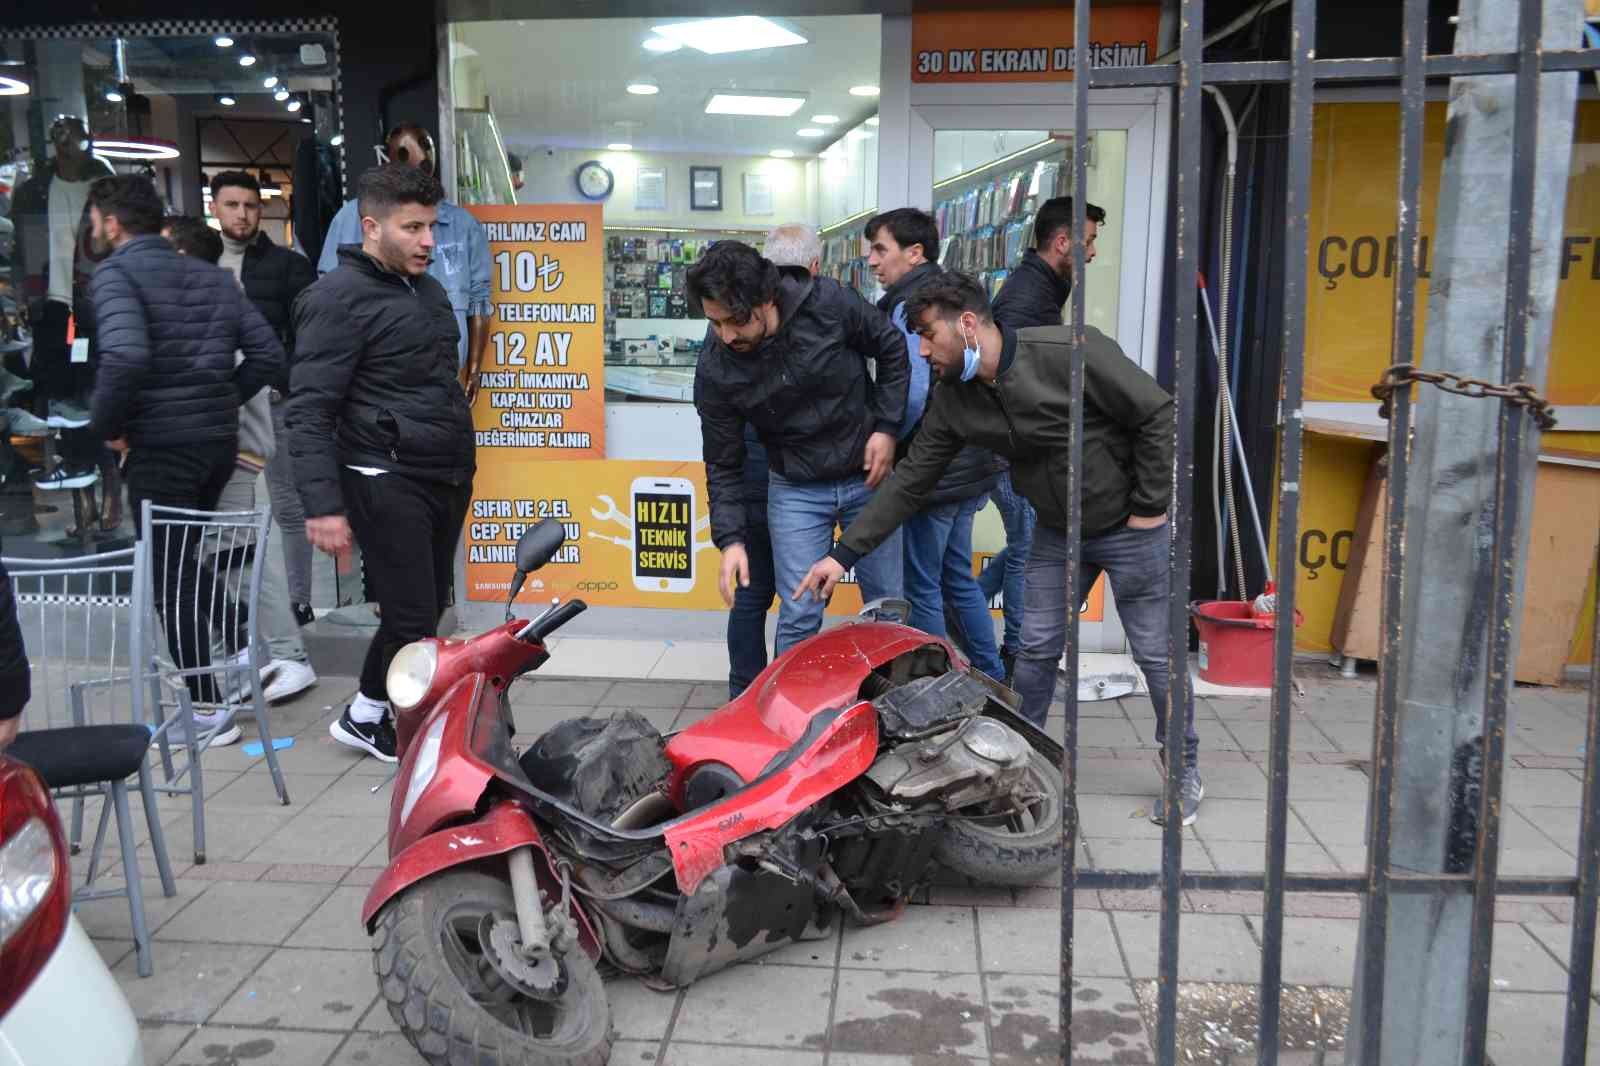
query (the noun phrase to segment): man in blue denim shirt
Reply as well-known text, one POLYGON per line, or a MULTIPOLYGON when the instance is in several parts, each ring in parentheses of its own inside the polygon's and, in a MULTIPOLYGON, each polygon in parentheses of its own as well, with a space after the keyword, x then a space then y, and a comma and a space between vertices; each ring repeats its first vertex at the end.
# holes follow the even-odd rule
MULTIPOLYGON (((435 254, 427 270, 448 292, 459 330, 458 367, 469 404, 476 400, 481 366, 489 340, 491 316, 491 262, 488 242, 482 224, 466 210, 447 200, 439 202, 434 233, 435 254)), ((414 166, 430 174, 435 174, 434 142, 428 131, 412 123, 400 123, 388 135, 385 142, 388 160, 414 166)), ((318 274, 327 274, 338 266, 338 246, 362 243, 361 223, 355 200, 345 203, 332 221, 318 265, 318 274)))

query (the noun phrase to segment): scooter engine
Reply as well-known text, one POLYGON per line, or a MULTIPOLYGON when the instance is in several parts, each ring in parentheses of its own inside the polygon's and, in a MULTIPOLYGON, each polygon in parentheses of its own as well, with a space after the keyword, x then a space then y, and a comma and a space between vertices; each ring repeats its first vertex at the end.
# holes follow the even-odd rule
POLYGON ((913 804, 940 803, 947 812, 1004 797, 1025 781, 1031 747, 1021 735, 998 720, 981 715, 960 720, 953 728, 900 744, 881 754, 865 775, 887 798, 913 804))

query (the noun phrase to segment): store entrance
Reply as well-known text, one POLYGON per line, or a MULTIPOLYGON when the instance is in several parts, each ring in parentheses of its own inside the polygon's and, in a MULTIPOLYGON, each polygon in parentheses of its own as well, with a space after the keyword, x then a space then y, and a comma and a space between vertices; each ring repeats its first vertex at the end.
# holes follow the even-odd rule
MULTIPOLYGON (((934 213, 942 235, 941 262, 948 269, 971 273, 995 296, 1033 242, 1033 220, 1040 205, 1053 197, 1071 195, 1075 145, 1070 105, 1024 101, 1013 102, 912 104, 907 161, 912 194, 934 213)), ((1165 181, 1157 182, 1166 150, 1163 105, 1155 97, 1118 95, 1090 105, 1090 134, 1082 148, 1087 155, 1087 200, 1105 211, 1085 283, 1086 322, 1118 341, 1129 357, 1154 374, 1161 273, 1157 235, 1165 215, 1165 181)), ((1103 581, 1091 592, 1082 617, 1082 648, 1088 652, 1124 652, 1124 634, 1103 581)), ((999 513, 992 505, 976 518, 973 546, 982 566, 1007 543, 999 513)))

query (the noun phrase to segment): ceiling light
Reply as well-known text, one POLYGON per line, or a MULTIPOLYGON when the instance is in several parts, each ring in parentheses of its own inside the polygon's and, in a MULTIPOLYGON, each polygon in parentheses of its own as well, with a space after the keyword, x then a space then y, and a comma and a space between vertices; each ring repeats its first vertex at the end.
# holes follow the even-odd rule
POLYGON ((294 113, 300 111, 303 105, 301 101, 297 99, 292 99, 286 104, 286 108, 289 112, 294 113))
POLYGON ((227 95, 222 95, 218 97, 218 103, 224 106, 230 107, 235 105, 237 102, 234 97, 227 95))
POLYGON ((623 142, 612 143, 607 145, 607 150, 615 152, 630 152, 633 148, 632 144, 623 142))
POLYGON ((240 55, 238 62, 240 66, 245 67, 253 66, 257 61, 255 56, 248 54, 240 55))
POLYGON ((344 142, 344 135, 341 133, 333 136, 330 140, 330 145, 334 147, 340 147, 344 142))
POLYGON ((215 38, 216 47, 225 49, 233 47, 235 42, 233 38, 226 36, 219 36, 215 38))
POLYGON ((657 53, 668 53, 680 50, 683 46, 681 41, 659 36, 647 39, 643 44, 644 49, 657 53))
POLYGON ((880 121, 879 116, 873 115, 865 120, 866 125, 874 127, 878 126, 880 121))
POLYGON ((152 161, 179 158, 180 154, 176 146, 168 142, 151 139, 97 139, 94 143, 95 154, 111 159, 139 161, 152 161))
POLYGON ((850 95, 860 97, 877 97, 880 91, 878 86, 874 85, 860 85, 849 88, 850 95))
POLYGON ((16 78, 0 75, 0 96, 17 96, 24 95, 30 92, 30 87, 27 83, 16 78))
POLYGON ((812 127, 802 128, 797 131, 798 136, 806 138, 818 138, 826 135, 826 131, 820 128, 812 127))
POLYGON ((833 125, 840 121, 839 116, 830 114, 819 114, 811 117, 811 121, 815 124, 822 126, 833 125))
POLYGON ((717 18, 652 26, 653 33, 708 54, 722 54, 807 44, 807 39, 759 15, 738 17, 717 18))
POLYGON ((788 159, 792 158, 796 155, 792 150, 786 149, 775 149, 770 152, 771 157, 782 159, 788 159))
POLYGON ((776 94, 764 95, 732 93, 714 93, 706 106, 705 113, 710 114, 770 117, 790 117, 802 107, 805 101, 805 96, 776 94))
POLYGON ((634 95, 647 96, 654 95, 660 92, 659 86, 652 82, 646 81, 636 81, 629 83, 626 87, 626 91, 630 94, 634 95))
POLYGON ((288 99, 290 94, 286 88, 279 88, 273 95, 274 100, 278 102, 282 102, 288 99))
POLYGON ((115 89, 108 89, 104 94, 107 101, 113 103, 121 103, 125 100, 122 93, 115 89))
POLYGON ((279 78, 274 74, 263 79, 263 87, 269 89, 273 89, 277 87, 279 83, 279 78))

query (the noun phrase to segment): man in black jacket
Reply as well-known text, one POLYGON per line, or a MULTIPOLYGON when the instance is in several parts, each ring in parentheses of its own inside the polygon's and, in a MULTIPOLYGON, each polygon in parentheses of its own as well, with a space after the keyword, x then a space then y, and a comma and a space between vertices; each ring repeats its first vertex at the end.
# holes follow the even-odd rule
MULTIPOLYGON (((1073 199, 1069 196, 1050 199, 1042 205, 1034 220, 1035 249, 1029 249, 1015 270, 1011 271, 992 305, 994 320, 1011 329, 1063 325, 1063 307, 1071 291, 1073 199)), ((991 496, 1002 518, 1008 546, 992 558, 979 583, 988 600, 1003 591, 1004 637, 1001 654, 1009 675, 1013 671, 1021 634, 1023 606, 1024 573, 1031 548, 1036 518, 1032 505, 1017 492, 1006 469, 991 496)), ((1098 228, 1107 218, 1103 209, 1092 203, 1085 203, 1085 263, 1093 262, 1098 228)))
MULTIPOLYGON (((163 207, 149 179, 137 175, 102 178, 92 186, 88 199, 95 249, 110 253, 94 273, 89 290, 96 314, 99 363, 91 405, 92 429, 127 455, 125 474, 136 515, 145 499, 162 506, 212 510, 234 469, 241 404, 280 375, 285 359, 279 339, 225 270, 177 252, 161 235, 163 207), (236 368, 236 350, 245 357, 236 368)), ((181 669, 210 666, 210 598, 196 595, 197 568, 189 562, 194 549, 187 543, 168 545, 160 535, 151 549, 166 571, 157 596, 163 605, 171 651, 181 669)), ((191 679, 191 691, 198 702, 218 702, 211 678, 191 679)), ((213 736, 213 745, 237 739, 237 727, 228 727, 231 737, 213 736)))
MULTIPOLYGON (((720 591, 731 606, 735 588, 749 585, 750 567, 745 543, 750 520, 745 504, 746 426, 753 426, 767 450, 770 469, 768 520, 778 586, 790 589, 831 541, 835 526, 859 513, 892 466, 895 437, 904 419, 908 366, 904 338, 876 309, 830 278, 812 278, 804 268, 779 268, 744 243, 726 240, 713 245, 688 272, 689 301, 701 308, 710 325, 696 369, 695 404, 701 420, 713 539, 722 552, 720 591), (876 359, 876 381, 867 372, 866 359, 876 359)), ((900 595, 902 564, 897 535, 858 562, 856 569, 865 600, 900 595)), ((776 644, 778 655, 819 630, 823 605, 785 598, 781 601, 776 644)))
POLYGON ((431 231, 443 190, 430 173, 400 164, 389 164, 363 173, 357 185, 362 244, 339 247, 339 266, 306 289, 294 306, 295 346, 288 414, 289 446, 312 545, 343 558, 358 541, 381 613, 379 630, 368 650, 357 696, 329 730, 336 740, 394 763, 395 737, 390 715, 385 678, 391 661, 404 644, 435 635, 452 583, 455 547, 470 499, 475 462, 471 411, 457 378, 458 325, 447 292, 427 271, 435 241, 431 231))
MULTIPOLYGON (((996 680, 1004 680, 1007 672, 1000 658, 987 602, 971 569, 973 521, 998 481, 999 464, 991 451, 969 446, 956 457, 930 496, 926 507, 904 523, 904 588, 911 606, 910 625, 937 636, 948 636, 951 625, 975 667, 996 680)), ((927 360, 921 356, 919 336, 906 322, 906 299, 928 280, 939 276, 940 240, 936 221, 929 213, 907 206, 876 215, 863 228, 869 247, 868 261, 886 292, 877 305, 905 335, 911 366, 908 411, 898 451, 902 458, 919 428, 933 384, 927 360)))
MULTIPOLYGON (((1037 509, 1041 520, 1027 568, 1023 632, 1015 684, 1026 716, 1043 726, 1053 699, 1066 632, 1065 565, 1068 556, 1069 484, 1064 460, 1071 436, 1070 398, 1071 332, 1062 326, 1015 331, 994 322, 983 287, 965 275, 950 274, 924 285, 908 302, 908 319, 918 325, 925 351, 941 379, 912 452, 843 535, 831 554, 817 562, 792 594, 826 596, 849 565, 920 509, 950 462, 968 442, 987 446, 1010 460, 1018 489, 1037 509)), ((1167 652, 1170 603, 1170 533, 1166 527, 1172 487, 1173 399, 1103 334, 1090 327, 1083 355, 1080 590, 1105 571, 1114 593, 1134 659, 1144 671, 1156 713, 1155 739, 1162 743, 1169 688, 1167 652)), ((1181 818, 1184 825, 1194 823, 1203 796, 1191 694, 1186 707, 1181 818)))
POLYGON ((0 753, 7 748, 20 730, 21 714, 29 700, 31 692, 31 675, 22 633, 19 625, 12 582, 4 566, 0 563, 0 753))

